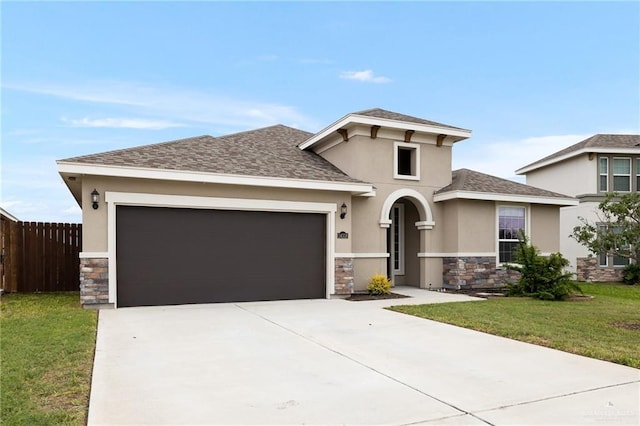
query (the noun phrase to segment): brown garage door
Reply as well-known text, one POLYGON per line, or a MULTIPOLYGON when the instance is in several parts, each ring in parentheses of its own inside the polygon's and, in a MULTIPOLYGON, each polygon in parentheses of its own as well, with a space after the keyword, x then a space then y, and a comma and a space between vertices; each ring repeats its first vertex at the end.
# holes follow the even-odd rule
POLYGON ((317 298, 325 298, 325 215, 319 214, 164 208, 128 206, 118 206, 116 222, 117 298, 119 307, 200 303, 317 298))

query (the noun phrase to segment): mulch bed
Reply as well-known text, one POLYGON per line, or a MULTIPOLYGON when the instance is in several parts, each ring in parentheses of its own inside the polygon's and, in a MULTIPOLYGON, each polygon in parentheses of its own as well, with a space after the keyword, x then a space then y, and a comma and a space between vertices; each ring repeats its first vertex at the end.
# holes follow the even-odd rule
POLYGON ((374 295, 367 293, 353 293, 348 297, 344 300, 355 301, 381 300, 390 299, 395 299, 406 298, 411 297, 404 295, 395 293, 391 293, 383 295, 374 295))

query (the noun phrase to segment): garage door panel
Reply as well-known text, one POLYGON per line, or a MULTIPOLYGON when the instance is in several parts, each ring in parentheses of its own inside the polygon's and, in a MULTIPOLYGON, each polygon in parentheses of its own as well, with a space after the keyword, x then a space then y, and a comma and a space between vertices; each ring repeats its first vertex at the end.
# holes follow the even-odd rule
POLYGON ((310 298, 320 298, 325 296, 325 215, 317 214, 183 209, 119 206, 117 210, 117 248, 118 306, 131 306, 310 298))

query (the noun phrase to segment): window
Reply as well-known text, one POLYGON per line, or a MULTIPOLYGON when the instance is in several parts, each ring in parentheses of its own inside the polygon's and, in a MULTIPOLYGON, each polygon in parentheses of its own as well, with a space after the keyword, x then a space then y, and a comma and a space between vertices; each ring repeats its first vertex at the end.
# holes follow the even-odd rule
POLYGON ((640 192, 640 158, 639 158, 637 159, 636 160, 636 192, 640 192))
POLYGON ((631 188, 631 158, 613 158, 613 192, 630 192, 631 188))
POLYGON ((525 207, 508 207, 504 206, 498 208, 498 259, 499 263, 509 263, 515 261, 514 254, 518 244, 518 236, 521 231, 526 233, 526 223, 525 219, 526 211, 525 207))
POLYGON ((400 204, 392 206, 392 257, 393 271, 395 275, 404 275, 404 205, 400 204))
MULTIPOLYGON (((629 264, 629 259, 621 256, 614 255, 610 255, 605 252, 601 252, 603 253, 599 253, 599 266, 604 267, 611 265, 615 267, 618 266, 625 266, 629 264)), ((602 233, 607 231, 606 225, 598 225, 598 232, 602 233)), ((613 227, 612 230, 614 234, 618 234, 622 232, 622 229, 619 227, 613 227)))
POLYGON ((608 192, 608 157, 603 157, 599 159, 599 191, 604 192, 608 192))
POLYGON ((419 180, 420 160, 419 145, 408 143, 396 142, 394 146, 394 178, 398 179, 419 180))

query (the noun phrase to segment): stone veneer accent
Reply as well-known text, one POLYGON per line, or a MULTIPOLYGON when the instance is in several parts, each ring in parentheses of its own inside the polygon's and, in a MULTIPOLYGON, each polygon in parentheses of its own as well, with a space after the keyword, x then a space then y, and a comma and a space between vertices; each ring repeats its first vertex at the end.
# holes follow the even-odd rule
POLYGON ((443 260, 443 287, 453 289, 484 289, 505 287, 508 284, 514 282, 518 279, 520 274, 516 271, 509 270, 505 268, 496 268, 496 261, 495 257, 445 257, 443 260))
POLYGON ((80 258, 80 300, 82 305, 86 308, 109 304, 108 258, 80 258))
POLYGON ((349 294, 353 293, 354 287, 354 279, 353 258, 343 257, 337 257, 335 260, 335 284, 334 288, 335 294, 349 294))
POLYGON ((576 281, 597 282, 621 282, 623 277, 623 267, 602 267, 598 265, 598 257, 590 257, 576 258, 576 281))

